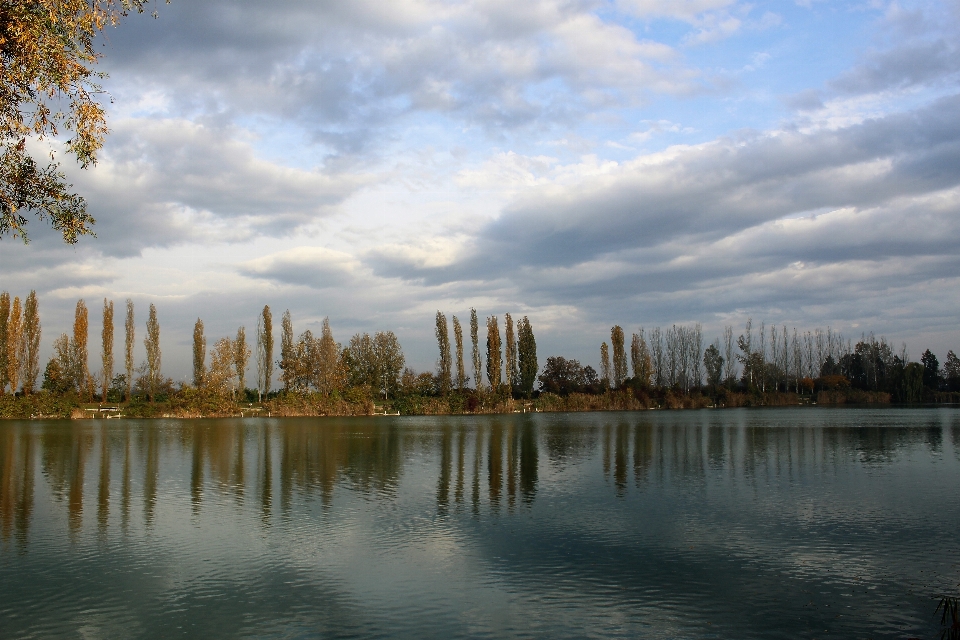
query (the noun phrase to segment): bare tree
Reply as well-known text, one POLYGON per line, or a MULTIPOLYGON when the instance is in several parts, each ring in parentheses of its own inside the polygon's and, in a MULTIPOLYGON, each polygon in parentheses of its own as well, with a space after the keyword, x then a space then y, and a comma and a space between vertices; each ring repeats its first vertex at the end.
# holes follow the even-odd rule
POLYGON ((794 328, 791 341, 792 361, 792 371, 794 375, 794 387, 796 393, 800 393, 800 382, 803 375, 803 352, 800 339, 796 328, 794 328))
POLYGON ((816 373, 813 377, 815 378, 820 376, 825 362, 829 354, 829 342, 821 328, 817 327, 814 334, 816 353, 816 373))
POLYGON ((664 348, 662 332, 660 327, 655 327, 651 333, 651 344, 650 342, 652 356, 655 386, 661 388, 667 385, 666 377, 664 348))
POLYGON ((666 352, 667 382, 669 387, 673 387, 678 384, 679 360, 680 351, 678 334, 676 325, 672 325, 671 329, 667 331, 666 340, 666 352))
POLYGON ((743 374, 744 380, 747 384, 748 389, 755 385, 755 373, 753 363, 753 350, 752 319, 748 318, 745 328, 745 332, 739 337, 737 343, 741 353, 737 357, 743 365, 744 369, 743 374))
POLYGON ((762 320, 759 332, 759 343, 757 351, 759 358, 759 369, 757 379, 760 385, 762 393, 766 391, 766 364, 767 360, 766 349, 766 337, 765 324, 762 320))
POLYGON ((736 362, 734 350, 733 331, 732 326, 725 326, 723 336, 723 354, 724 360, 723 383, 731 387, 736 379, 736 362))
POLYGON ((699 390, 703 385, 702 370, 701 366, 703 359, 703 340, 702 327, 700 323, 696 323, 689 332, 689 345, 691 373, 692 377, 691 379, 694 389, 699 390))
POLYGON ((775 391, 778 389, 780 374, 779 334, 776 324, 772 324, 770 330, 770 359, 772 378, 770 381, 774 386, 775 391))

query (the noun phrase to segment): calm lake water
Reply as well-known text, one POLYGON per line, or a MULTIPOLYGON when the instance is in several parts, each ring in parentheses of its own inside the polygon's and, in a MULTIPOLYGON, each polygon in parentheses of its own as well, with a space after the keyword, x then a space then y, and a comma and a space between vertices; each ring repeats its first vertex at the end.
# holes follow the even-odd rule
POLYGON ((0 637, 389 637, 930 638, 938 631, 934 595, 957 592, 960 581, 960 409, 848 409, 802 408, 663 412, 444 417, 31 422, 0 422, 0 637))

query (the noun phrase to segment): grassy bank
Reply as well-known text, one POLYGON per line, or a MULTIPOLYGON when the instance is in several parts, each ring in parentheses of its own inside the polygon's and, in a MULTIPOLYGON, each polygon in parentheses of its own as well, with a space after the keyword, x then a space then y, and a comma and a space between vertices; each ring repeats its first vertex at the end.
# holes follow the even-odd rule
MULTIPOLYGON (((779 392, 759 393, 740 393, 721 389, 714 395, 696 393, 684 394, 670 390, 609 390, 600 394, 573 393, 563 396, 543 392, 533 399, 517 399, 505 394, 454 392, 445 397, 413 395, 405 395, 389 401, 375 400, 365 393, 352 389, 342 393, 279 393, 261 402, 241 402, 191 389, 185 389, 160 401, 150 402, 137 398, 128 403, 86 403, 77 394, 57 395, 43 392, 26 396, 0 395, 0 419, 63 419, 104 418, 118 415, 129 418, 200 418, 265 416, 280 417, 390 415, 472 415, 537 412, 633 411, 653 409, 681 409, 813 405, 887 405, 891 404, 891 394, 850 389, 823 391, 806 395, 779 392)), ((935 403, 958 402, 957 394, 940 393, 924 400, 935 403)))

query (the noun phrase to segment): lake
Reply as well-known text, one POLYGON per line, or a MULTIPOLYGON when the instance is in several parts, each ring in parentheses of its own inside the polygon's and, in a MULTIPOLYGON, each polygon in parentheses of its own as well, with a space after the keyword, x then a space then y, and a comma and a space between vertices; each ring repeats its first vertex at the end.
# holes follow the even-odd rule
POLYGON ((0 637, 152 637, 389 637, 884 638, 931 637, 939 631, 935 596, 957 593, 960 582, 960 410, 953 408, 802 408, 486 416, 190 420, 0 422, 0 637))

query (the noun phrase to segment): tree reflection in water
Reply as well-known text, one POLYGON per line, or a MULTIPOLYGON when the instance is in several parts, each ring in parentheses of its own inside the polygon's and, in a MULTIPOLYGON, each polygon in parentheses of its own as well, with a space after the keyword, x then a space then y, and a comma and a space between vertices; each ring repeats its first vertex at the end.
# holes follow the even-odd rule
POLYGON ((115 517, 123 533, 131 526, 131 506, 141 503, 144 526, 150 527, 156 516, 161 487, 184 482, 194 519, 201 513, 205 499, 231 502, 242 511, 250 494, 263 527, 271 526, 274 514, 274 486, 279 486, 280 512, 289 516, 295 503, 317 499, 324 509, 330 508, 337 487, 362 493, 374 500, 394 500, 406 466, 435 463, 437 513, 443 516, 468 510, 475 518, 533 504, 544 468, 559 469, 599 455, 603 477, 618 497, 626 495, 632 487, 678 480, 703 483, 708 473, 748 483, 803 476, 847 458, 866 466, 887 465, 918 446, 939 453, 950 445, 960 459, 960 426, 954 414, 926 413, 911 426, 898 427, 904 412, 889 410, 867 414, 877 426, 843 425, 845 414, 835 411, 789 413, 796 424, 784 425, 775 411, 764 414, 714 412, 598 414, 572 421, 561 415, 376 419, 190 420, 93 422, 11 422, 0 425, 0 536, 25 550, 38 491, 48 491, 54 505, 61 505, 68 534, 75 537, 85 529, 84 494, 96 495, 96 508, 91 523, 102 537, 115 517), (486 492, 481 492, 481 475, 486 471, 486 492), (88 483, 87 465, 97 465, 88 483), (187 468, 189 477, 174 477, 187 468))

